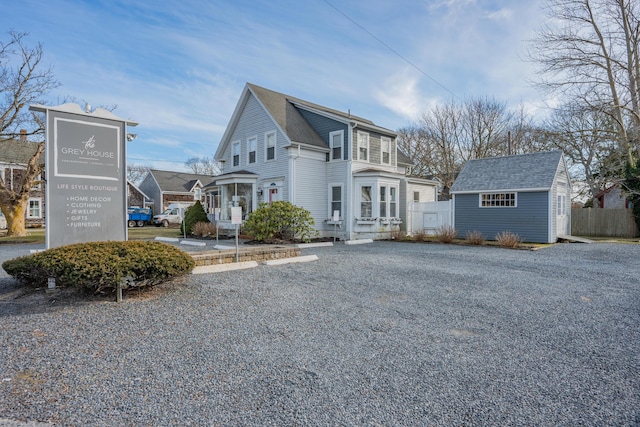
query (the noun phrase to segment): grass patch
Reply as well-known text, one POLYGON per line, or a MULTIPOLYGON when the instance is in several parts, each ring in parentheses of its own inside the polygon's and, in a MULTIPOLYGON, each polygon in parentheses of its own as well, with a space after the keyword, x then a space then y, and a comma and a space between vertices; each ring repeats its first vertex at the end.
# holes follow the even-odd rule
MULTIPOLYGON (((128 240, 148 240, 153 239, 156 237, 170 237, 179 238, 183 236, 178 228, 170 228, 150 226, 146 226, 144 227, 134 227, 128 229, 128 240)), ((7 236, 7 230, 0 230, 0 244, 44 244, 46 237, 45 228, 40 228, 38 229, 27 229, 27 236, 18 237, 10 236, 12 237, 7 236)))

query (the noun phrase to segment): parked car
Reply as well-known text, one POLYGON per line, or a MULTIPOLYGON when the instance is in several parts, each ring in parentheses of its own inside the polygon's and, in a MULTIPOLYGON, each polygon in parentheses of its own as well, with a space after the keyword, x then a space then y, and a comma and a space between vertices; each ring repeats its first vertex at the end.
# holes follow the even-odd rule
POLYGON ((167 227, 172 224, 176 225, 181 223, 183 219, 184 211, 190 206, 194 203, 173 203, 168 206, 168 208, 160 214, 153 217, 153 223, 157 226, 162 226, 167 227))

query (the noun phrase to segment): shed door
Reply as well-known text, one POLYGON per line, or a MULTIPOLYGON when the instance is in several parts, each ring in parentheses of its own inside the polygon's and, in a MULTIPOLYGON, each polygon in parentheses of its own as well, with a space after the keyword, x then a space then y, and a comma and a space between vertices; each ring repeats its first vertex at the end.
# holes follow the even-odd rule
POLYGON ((566 195, 560 195, 560 193, 557 197, 557 235, 568 235, 568 219, 566 209, 566 195))

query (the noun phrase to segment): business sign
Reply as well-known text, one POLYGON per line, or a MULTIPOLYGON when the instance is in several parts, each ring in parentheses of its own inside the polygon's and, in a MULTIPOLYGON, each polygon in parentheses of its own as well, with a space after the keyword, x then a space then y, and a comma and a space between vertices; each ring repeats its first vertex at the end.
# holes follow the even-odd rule
POLYGON ((46 112, 46 159, 45 168, 46 190, 46 244, 47 248, 83 242, 127 239, 126 144, 126 125, 138 125, 119 118, 106 110, 98 109, 92 113, 85 113, 77 104, 67 104, 57 107, 31 106, 31 110, 46 112))

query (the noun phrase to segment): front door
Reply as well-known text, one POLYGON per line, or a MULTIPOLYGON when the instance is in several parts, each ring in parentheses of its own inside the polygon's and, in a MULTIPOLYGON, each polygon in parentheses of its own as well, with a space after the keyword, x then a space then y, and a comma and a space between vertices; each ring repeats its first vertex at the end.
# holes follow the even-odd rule
POLYGON ((268 202, 270 203, 281 200, 279 193, 279 189, 277 187, 275 188, 269 188, 268 191, 268 202))

